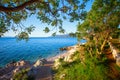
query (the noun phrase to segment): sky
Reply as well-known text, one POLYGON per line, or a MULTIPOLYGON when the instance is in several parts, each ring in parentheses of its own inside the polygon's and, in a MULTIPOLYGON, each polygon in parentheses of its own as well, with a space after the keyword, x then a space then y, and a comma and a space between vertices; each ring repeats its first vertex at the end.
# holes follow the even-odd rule
MULTIPOLYGON (((22 24, 27 27, 31 26, 29 25, 34 25, 36 27, 34 31, 28 36, 33 37, 47 37, 53 35, 51 34, 57 30, 50 31, 49 33, 46 33, 43 31, 45 27, 49 27, 51 29, 55 28, 54 27, 50 25, 48 25, 39 21, 36 16, 37 15, 32 15, 32 16, 28 18, 24 21, 22 21, 22 24)), ((63 21, 63 27, 62 25, 63 29, 65 29, 66 32, 64 33, 67 34, 71 32, 76 32, 77 30, 77 23, 79 22, 72 22, 72 23, 66 20, 63 21)), ((5 33, 4 36, 5 37, 13 37, 18 34, 14 32, 10 30, 10 31, 5 33)), ((86 9, 88 12, 91 8, 91 7, 93 0, 90 0, 87 4, 86 9)), ((57 34, 60 35, 60 33, 57 34)))

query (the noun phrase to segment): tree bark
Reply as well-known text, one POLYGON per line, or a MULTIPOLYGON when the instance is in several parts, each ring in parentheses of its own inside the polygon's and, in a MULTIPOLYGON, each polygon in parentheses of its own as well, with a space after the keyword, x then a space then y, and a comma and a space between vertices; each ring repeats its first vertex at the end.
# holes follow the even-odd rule
POLYGON ((105 45, 108 39, 109 35, 109 33, 107 33, 105 39, 102 44, 101 47, 101 52, 102 52, 105 45))

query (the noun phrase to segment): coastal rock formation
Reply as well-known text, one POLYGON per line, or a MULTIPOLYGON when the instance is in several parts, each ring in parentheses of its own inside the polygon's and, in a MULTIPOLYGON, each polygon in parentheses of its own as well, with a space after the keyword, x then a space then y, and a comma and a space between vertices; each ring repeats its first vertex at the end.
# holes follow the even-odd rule
MULTIPOLYGON (((47 78, 45 80, 47 79, 48 80, 52 80, 52 78, 51 65, 49 65, 54 63, 50 63, 52 62, 45 60, 47 59, 40 59, 36 61, 35 64, 31 63, 28 61, 21 60, 21 61, 16 62, 12 62, 6 65, 5 67, 1 68, 0 69, 0 80, 13 80, 13 78, 16 78, 16 75, 23 75, 21 76, 27 75, 28 78, 30 76, 35 78, 35 80, 44 80, 43 78, 47 78), (23 73, 24 71, 24 75, 23 73), (17 74, 18 73, 20 74, 17 74)), ((21 80, 23 79, 22 78, 23 77, 18 77, 20 78, 21 80)))
POLYGON ((24 69, 29 68, 31 65, 29 61, 26 61, 22 60, 17 62, 12 62, 8 64, 3 68, 0 69, 0 80, 10 80, 14 74, 15 74, 21 70, 24 69))
POLYGON ((66 47, 60 48, 60 51, 69 50, 73 49, 72 48, 71 45, 70 47, 66 47))
POLYGON ((14 66, 30 66, 30 63, 31 62, 22 60, 15 63, 17 64, 14 66))
POLYGON ((69 62, 73 62, 76 58, 77 57, 74 57, 75 52, 77 51, 79 47, 77 46, 79 45, 74 45, 76 46, 71 46, 70 49, 71 50, 69 50, 65 53, 66 55, 65 56, 61 56, 61 55, 57 57, 59 58, 55 59, 54 68, 57 69, 58 69, 61 64, 62 64, 61 61, 69 62))
POLYGON ((38 59, 33 66, 36 67, 43 66, 46 61, 46 59, 38 59))
MULTIPOLYGON (((22 70, 24 70, 29 69, 28 73, 28 77, 30 75, 37 77, 38 79, 39 80, 39 76, 40 76, 39 74, 43 75, 42 74, 43 73, 47 74, 48 71, 51 77, 52 73, 51 75, 50 64, 52 64, 48 62, 52 61, 54 62, 55 60, 55 64, 54 67, 58 68, 62 63, 62 61, 71 62, 75 60, 71 57, 73 56, 75 51, 77 50, 77 46, 73 46, 69 48, 71 49, 64 54, 62 54, 58 56, 55 58, 52 59, 54 60, 49 59, 51 60, 46 59, 48 60, 44 59, 39 59, 33 64, 32 64, 28 61, 20 60, 22 61, 14 62, 14 61, 8 64, 6 65, 8 66, 4 66, 6 67, 0 69, 0 80, 10 80, 13 76, 14 75, 22 70), (39 71, 37 70, 40 69, 39 71), (41 72, 42 70, 42 73, 41 72)), ((62 78, 65 76, 63 75, 60 77, 62 78)))

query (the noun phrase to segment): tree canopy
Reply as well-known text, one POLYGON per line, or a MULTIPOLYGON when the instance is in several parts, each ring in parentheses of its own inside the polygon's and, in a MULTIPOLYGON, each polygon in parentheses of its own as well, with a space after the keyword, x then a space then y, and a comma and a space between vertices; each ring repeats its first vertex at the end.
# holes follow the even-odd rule
MULTIPOLYGON (((64 33, 64 29, 62 27, 62 21, 66 19, 68 19, 70 22, 84 20, 87 13, 86 12, 84 9, 86 7, 86 3, 90 0, 0 0, 0 36, 3 36, 5 32, 10 30, 12 29, 14 31, 19 31, 21 29, 23 30, 19 32, 23 34, 19 34, 18 37, 22 37, 24 36, 23 33, 26 34, 30 34, 30 31, 34 30, 34 26, 31 27, 26 29, 21 23, 22 20, 25 20, 32 15, 37 15, 37 20, 38 18, 41 22, 46 23, 52 26, 58 26, 59 28, 59 32, 64 33)), ((44 31, 47 32, 49 32, 49 28, 47 26, 44 31)), ((55 32, 53 35, 56 34, 55 32)))
MULTIPOLYGON (((115 37, 116 34, 117 36, 119 35, 120 35, 119 31, 120 33, 119 25, 120 27, 120 1, 118 0, 95 0, 92 6, 92 8, 88 13, 87 17, 83 23, 78 25, 78 31, 80 32, 80 36, 81 34, 83 38, 84 36, 88 41, 89 43, 89 47, 91 44, 91 48, 95 49, 95 48, 97 49, 97 53, 101 53, 102 52, 105 45, 108 41, 110 37, 115 37)), ((119 37, 116 37, 116 39, 117 38, 119 37)))

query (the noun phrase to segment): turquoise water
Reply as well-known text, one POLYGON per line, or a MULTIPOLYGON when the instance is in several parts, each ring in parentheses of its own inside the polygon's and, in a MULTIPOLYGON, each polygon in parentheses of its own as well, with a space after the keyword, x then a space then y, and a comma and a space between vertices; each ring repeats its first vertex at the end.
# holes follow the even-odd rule
POLYGON ((15 38, 0 38, 0 66, 3 66, 10 62, 14 60, 17 61, 22 59, 24 60, 28 60, 32 62, 36 61, 39 57, 48 58, 54 56, 58 54, 60 54, 59 48, 64 47, 75 45, 77 43, 77 39, 75 38, 60 38, 49 37, 45 38, 30 38, 28 42, 24 41, 21 41, 17 42, 15 38))

